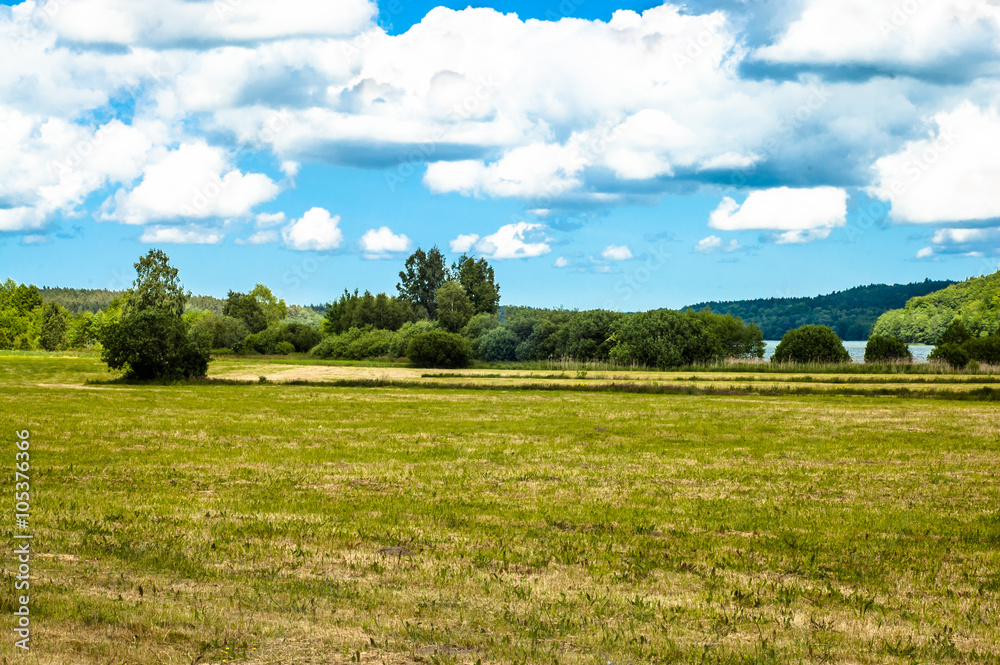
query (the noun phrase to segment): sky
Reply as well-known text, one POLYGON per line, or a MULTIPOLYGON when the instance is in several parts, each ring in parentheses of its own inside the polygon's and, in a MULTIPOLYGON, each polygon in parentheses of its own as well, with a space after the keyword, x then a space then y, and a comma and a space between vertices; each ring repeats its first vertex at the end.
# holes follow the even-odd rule
POLYGON ((1000 248, 1000 7, 989 0, 719 0, 671 4, 571 0, 532 2, 435 3, 404 0, 160 0, 41 0, 0 6, 0 277, 37 285, 122 289, 131 285, 136 259, 154 246, 167 252, 189 291, 221 297, 263 282, 291 304, 325 303, 346 289, 394 292, 403 261, 418 247, 487 258, 495 268, 504 304, 632 311, 718 300, 814 295, 864 284, 964 278, 997 270, 1000 248))

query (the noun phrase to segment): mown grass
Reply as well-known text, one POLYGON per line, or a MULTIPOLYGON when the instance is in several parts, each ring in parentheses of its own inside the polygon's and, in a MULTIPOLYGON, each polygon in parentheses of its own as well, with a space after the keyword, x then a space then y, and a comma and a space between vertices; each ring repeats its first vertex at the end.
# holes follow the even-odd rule
MULTIPOLYGON (((967 401, 836 396, 682 395, 523 389, 444 388, 387 381, 379 387, 193 382, 159 386, 93 384, 112 378, 94 358, 0 357, 0 396, 6 431, 29 428, 33 443, 33 528, 41 557, 34 562, 34 650, 25 662, 54 663, 695 663, 996 663, 1000 656, 1000 413, 992 404, 967 401)), ((213 364, 212 374, 268 375, 276 364, 229 359, 213 364)), ((3 560, 8 587, 1 613, 11 616, 10 558, 3 560)), ((0 657, 13 660, 12 633, 0 643, 0 657)))

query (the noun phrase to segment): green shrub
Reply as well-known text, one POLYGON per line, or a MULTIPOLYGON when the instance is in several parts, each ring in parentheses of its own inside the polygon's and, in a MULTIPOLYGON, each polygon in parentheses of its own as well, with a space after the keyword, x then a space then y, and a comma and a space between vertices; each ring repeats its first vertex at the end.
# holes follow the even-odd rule
POLYGON ((829 326, 806 325, 787 332, 778 345, 772 358, 772 362, 779 363, 787 362, 810 363, 837 363, 850 362, 850 356, 837 334, 829 326))
POLYGON ((208 349, 233 348, 246 338, 250 334, 250 330, 243 321, 232 317, 217 315, 212 312, 208 312, 194 319, 189 328, 189 334, 193 341, 200 346, 208 349))
POLYGON ((518 336, 506 326, 502 326, 490 330, 481 337, 479 348, 479 358, 487 362, 506 361, 516 361, 516 351, 519 344, 518 336))
POLYGON ((902 361, 912 361, 912 355, 906 343, 896 337, 886 337, 878 335, 872 335, 867 342, 865 353, 865 363, 880 363, 902 361))
POLYGON ((389 355, 389 349, 395 335, 392 331, 374 328, 370 326, 364 328, 352 328, 339 335, 328 335, 310 351, 312 356, 322 358, 334 358, 358 360, 389 355))
POLYGON ((980 338, 973 338, 965 342, 962 346, 969 354, 971 359, 983 363, 994 365, 1000 365, 1000 335, 992 335, 992 336, 980 338))
POLYGON ((658 310, 629 315, 617 320, 613 327, 614 336, 617 343, 611 350, 609 356, 611 361, 620 365, 641 365, 660 369, 722 360, 726 353, 710 333, 710 327, 699 315, 665 310, 658 310))
POLYGON ((415 335, 432 331, 438 329, 438 325, 434 322, 424 320, 416 322, 406 322, 394 335, 389 347, 388 356, 395 358, 406 356, 409 343, 415 335))
POLYGON ((278 355, 289 355, 295 351, 294 345, 290 342, 286 341, 282 341, 275 345, 274 353, 278 355))
POLYGON ((292 344, 296 352, 304 353, 308 352, 320 342, 323 338, 322 333, 314 327, 301 323, 295 322, 285 323, 285 332, 282 340, 292 344))
POLYGON ((939 345, 928 355, 928 360, 941 360, 948 363, 953 369, 963 369, 969 364, 970 358, 969 352, 962 346, 958 344, 950 342, 939 345))
POLYGON ((952 344, 961 345, 973 338, 972 335, 968 330, 963 320, 959 318, 955 318, 949 324, 937 343, 939 345, 952 344))
POLYGON ((468 341, 460 335, 439 330, 417 334, 411 339, 407 349, 407 356, 412 363, 420 367, 443 368, 455 368, 466 367, 470 364, 471 352, 468 341))
POLYGON ((319 358, 338 358, 343 357, 343 351, 346 345, 342 335, 328 335, 322 339, 319 343, 311 349, 310 355, 319 358))
POLYGON ((347 344, 344 353, 344 358, 355 360, 385 356, 389 355, 389 348, 394 336, 393 332, 388 330, 371 328, 364 331, 353 340, 347 344))

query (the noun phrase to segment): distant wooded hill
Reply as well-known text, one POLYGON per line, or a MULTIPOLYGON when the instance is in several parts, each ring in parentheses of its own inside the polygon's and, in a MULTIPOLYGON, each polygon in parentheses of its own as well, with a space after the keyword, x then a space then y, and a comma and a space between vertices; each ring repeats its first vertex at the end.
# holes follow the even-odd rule
POLYGON ((705 302, 690 306, 697 311, 709 307, 713 312, 737 316, 760 327, 765 339, 779 340, 789 330, 805 325, 826 325, 832 327, 843 340, 867 340, 879 316, 890 310, 901 308, 912 298, 929 294, 954 284, 950 281, 928 281, 902 285, 876 284, 858 287, 815 297, 793 298, 776 298, 723 302, 705 302))
POLYGON ((905 303, 905 308, 886 312, 879 319, 875 327, 876 334, 898 337, 910 343, 936 344, 948 325, 955 318, 961 319, 969 332, 978 337, 996 334, 1000 331, 1000 271, 993 274, 965 280, 921 297, 916 297, 905 303))

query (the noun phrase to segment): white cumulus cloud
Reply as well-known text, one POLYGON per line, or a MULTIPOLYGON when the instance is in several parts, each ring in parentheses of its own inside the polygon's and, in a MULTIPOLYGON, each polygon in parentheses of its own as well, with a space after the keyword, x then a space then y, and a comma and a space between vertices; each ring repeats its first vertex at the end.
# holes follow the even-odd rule
POLYGON ((953 111, 938 113, 933 120, 937 130, 927 138, 907 143, 900 152, 879 159, 874 166, 878 183, 868 191, 882 200, 892 201, 891 217, 897 222, 923 224, 985 220, 1000 218, 1000 198, 997 193, 1000 176, 1000 116, 995 109, 983 109, 965 102, 953 111))
POLYGON ((832 229, 846 224, 848 194, 843 189, 831 187, 802 189, 782 188, 753 191, 741 205, 729 197, 725 197, 710 217, 709 224, 711 228, 728 231, 757 230, 781 231, 775 239, 778 244, 802 243, 828 237, 832 229))
POLYGON ((613 244, 608 246, 602 251, 602 255, 605 259, 613 261, 622 261, 632 259, 633 255, 629 247, 624 245, 620 246, 614 245, 613 244))
POLYGON ((536 257, 549 253, 551 249, 542 230, 542 225, 522 222, 502 226, 496 233, 484 237, 476 243, 475 250, 486 258, 497 259, 511 259, 536 257))
POLYGON ((480 236, 477 234, 461 234, 449 242, 449 247, 452 252, 467 253, 473 249, 480 236))
POLYGON ((383 226, 378 229, 370 229, 361 237, 360 246, 366 259, 374 259, 387 258, 394 253, 405 252, 410 248, 410 240, 405 234, 394 234, 387 226, 383 226))
POLYGON ((293 221, 282 229, 282 237, 286 246, 291 249, 304 251, 309 250, 319 251, 332 250, 339 247, 343 239, 343 231, 339 228, 340 216, 331 217, 328 211, 319 207, 314 207, 306 212, 302 218, 293 221))
POLYGON ((965 55, 981 58, 983 49, 997 53, 997 38, 1000 34, 1000 8, 994 3, 978 0, 912 0, 906 3, 895 0, 808 0, 801 15, 774 44, 759 49, 755 55, 761 59, 779 63, 849 64, 918 67, 939 63, 943 59, 965 55))
POLYGON ((104 218, 130 224, 143 224, 153 221, 187 218, 198 219, 221 217, 241 217, 249 214, 254 206, 272 199, 279 193, 279 188, 267 175, 256 173, 244 174, 237 169, 231 168, 223 150, 209 145, 203 141, 182 144, 145 167, 140 184, 128 191, 122 189, 106 204, 109 208, 104 218))

